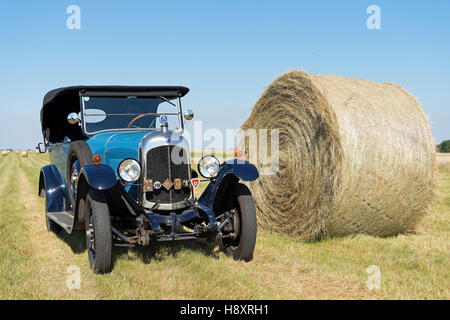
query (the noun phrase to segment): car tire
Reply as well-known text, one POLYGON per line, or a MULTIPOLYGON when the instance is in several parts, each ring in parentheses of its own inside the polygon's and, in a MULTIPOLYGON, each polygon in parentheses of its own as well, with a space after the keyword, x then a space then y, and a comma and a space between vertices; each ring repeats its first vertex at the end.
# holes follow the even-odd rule
POLYGON ((254 200, 248 187, 240 183, 236 183, 229 187, 227 191, 227 198, 225 208, 226 211, 236 209, 239 220, 238 225, 239 230, 235 239, 222 238, 221 246, 225 253, 231 256, 236 260, 242 260, 247 262, 252 260, 256 242, 257 230, 257 220, 254 200))
POLYGON ((71 179, 72 172, 72 168, 75 162, 78 160, 80 168, 86 166, 95 164, 93 160, 92 154, 91 150, 89 146, 85 141, 80 140, 72 142, 68 152, 67 161, 67 182, 69 198, 72 206, 75 206, 75 197, 71 179))
POLYGON ((90 266, 95 273, 107 273, 111 271, 112 267, 112 251, 113 247, 112 239, 111 222, 109 209, 104 196, 100 191, 93 189, 89 190, 85 199, 80 202, 80 205, 83 205, 86 215, 85 219, 86 242, 90 266))

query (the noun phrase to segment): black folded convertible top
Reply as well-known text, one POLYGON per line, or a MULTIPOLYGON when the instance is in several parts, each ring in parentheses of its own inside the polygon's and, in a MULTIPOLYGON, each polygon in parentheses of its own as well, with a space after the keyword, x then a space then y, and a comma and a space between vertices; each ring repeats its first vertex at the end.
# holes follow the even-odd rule
POLYGON ((65 87, 52 90, 45 95, 43 103, 43 107, 52 102, 56 99, 61 100, 65 100, 69 102, 73 100, 79 101, 79 92, 101 92, 106 95, 110 94, 116 96, 122 93, 124 97, 130 93, 136 93, 133 95, 139 95, 140 93, 143 95, 163 95, 161 93, 166 93, 165 97, 169 96, 171 97, 178 96, 182 97, 189 92, 188 88, 180 86, 72 86, 70 87, 65 87))
POLYGON ((50 91, 45 95, 40 115, 42 132, 46 140, 52 143, 60 141, 66 136, 72 136, 75 138, 82 138, 81 130, 73 126, 69 126, 66 120, 67 115, 72 112, 80 112, 80 95, 103 96, 163 96, 167 98, 182 97, 189 92, 188 88, 181 86, 71 86, 55 89, 50 91))

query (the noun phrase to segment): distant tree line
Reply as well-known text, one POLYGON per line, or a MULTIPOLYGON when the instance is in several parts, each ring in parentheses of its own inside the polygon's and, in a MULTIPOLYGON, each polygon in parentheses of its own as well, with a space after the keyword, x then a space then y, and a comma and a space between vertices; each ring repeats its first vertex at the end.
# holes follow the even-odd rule
POLYGON ((447 141, 443 141, 441 144, 437 145, 437 151, 441 153, 450 153, 450 140, 445 140, 447 141))

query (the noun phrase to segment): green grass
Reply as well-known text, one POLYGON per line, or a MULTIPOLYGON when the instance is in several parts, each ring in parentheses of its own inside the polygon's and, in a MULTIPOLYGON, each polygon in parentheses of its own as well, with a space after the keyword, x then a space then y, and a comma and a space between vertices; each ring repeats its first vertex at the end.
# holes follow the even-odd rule
POLYGON ((34 272, 32 254, 30 247, 29 234, 24 219, 21 218, 24 212, 24 206, 17 196, 18 192, 18 182, 14 177, 14 173, 18 171, 18 156, 9 154, 7 163, 3 163, 0 172, 0 239, 0 299, 29 299, 38 296, 46 297, 41 288, 43 284, 33 281, 33 276, 34 272))
MULTIPOLYGON (((429 215, 424 218, 417 233, 388 238, 379 238, 362 235, 305 243, 290 237, 259 231, 254 260, 249 263, 233 261, 212 244, 202 241, 160 244, 146 248, 116 250, 114 270, 108 275, 93 275, 88 266, 83 233, 79 232, 69 235, 63 232, 57 235, 45 231, 44 201, 37 197, 37 187, 39 167, 48 161, 47 156, 33 154, 25 159, 14 153, 0 159, 0 284, 0 299, 222 299, 402 299, 449 299, 450 277, 449 273, 450 189, 450 165, 439 170, 439 195, 429 215), (365 270, 371 265, 378 265, 381 273, 381 290, 369 290, 365 285, 368 275, 365 270), (66 287, 67 267, 77 265, 81 271, 81 290, 70 290, 66 287)), ((207 183, 201 183, 197 196, 207 183)))

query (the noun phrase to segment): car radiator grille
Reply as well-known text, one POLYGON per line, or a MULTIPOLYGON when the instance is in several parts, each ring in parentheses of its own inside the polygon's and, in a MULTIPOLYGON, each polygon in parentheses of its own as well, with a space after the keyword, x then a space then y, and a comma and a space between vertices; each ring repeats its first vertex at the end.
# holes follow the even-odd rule
MULTIPOLYGON (((168 178, 171 183, 174 183, 174 179, 189 180, 189 174, 190 166, 187 160, 185 149, 171 145, 157 147, 147 152, 146 159, 146 179, 151 179, 154 183, 158 180, 162 185, 168 178), (174 163, 171 156, 173 151, 182 159, 181 163, 179 164, 174 163)), ((173 185, 168 191, 163 185, 159 190, 153 188, 153 192, 146 192, 146 200, 155 203, 158 201, 162 204, 174 203, 183 201, 189 199, 191 192, 191 187, 189 183, 189 186, 182 186, 181 190, 176 190, 173 185)))

